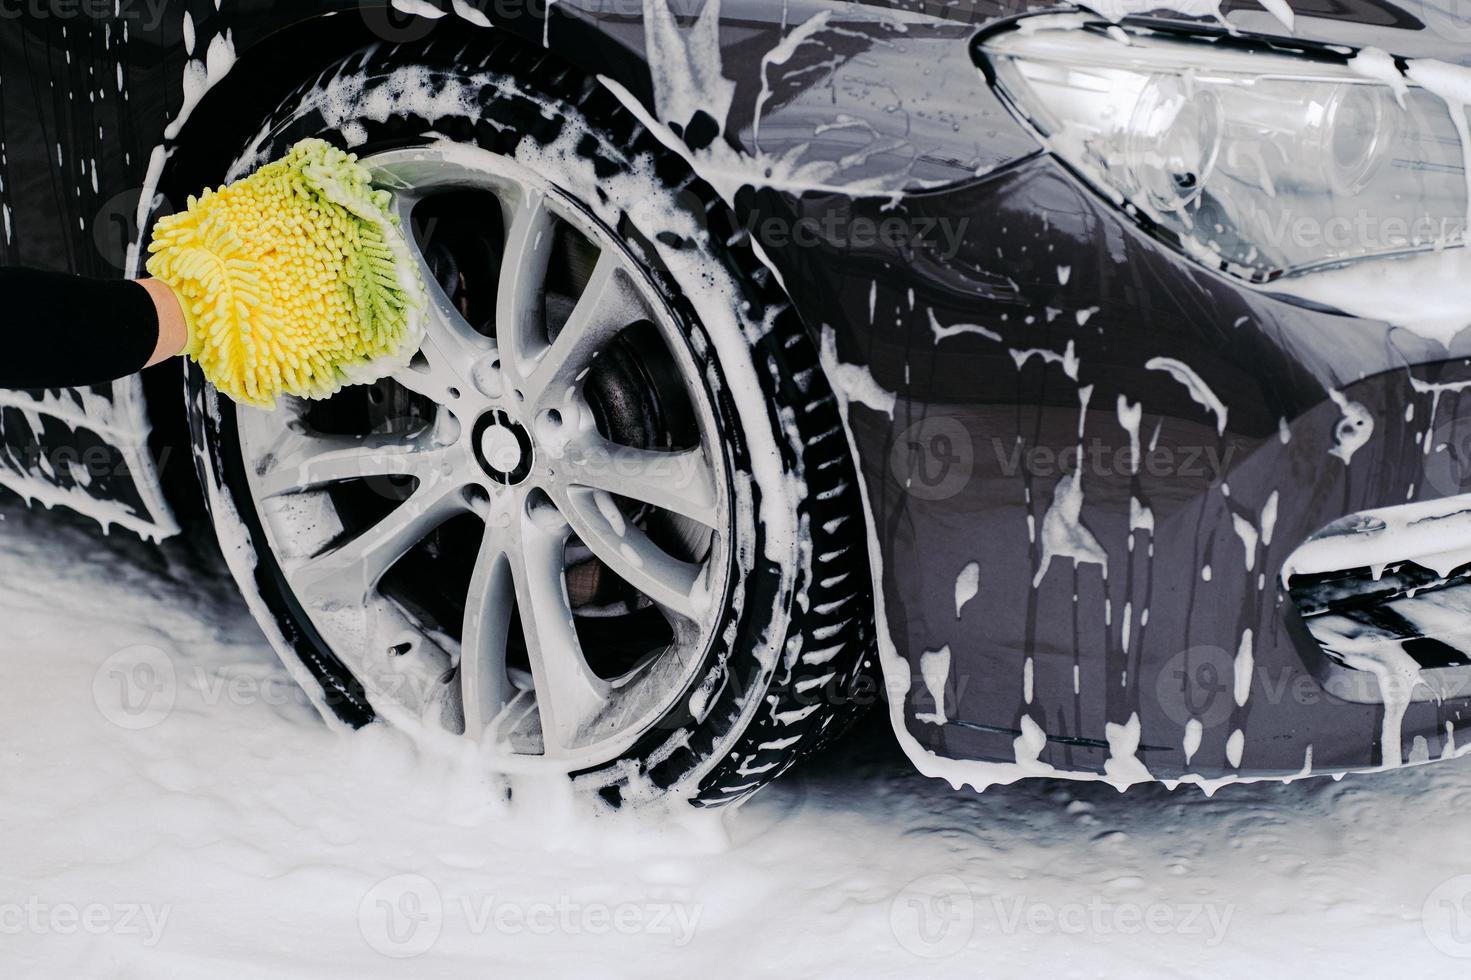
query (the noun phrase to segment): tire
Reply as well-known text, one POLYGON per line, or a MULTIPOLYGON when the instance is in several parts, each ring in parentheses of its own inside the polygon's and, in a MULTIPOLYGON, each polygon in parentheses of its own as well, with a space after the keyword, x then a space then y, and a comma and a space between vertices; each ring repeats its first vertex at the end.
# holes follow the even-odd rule
MULTIPOLYGON (((229 176, 238 176, 310 135, 350 147, 400 188, 428 274, 445 281, 429 311, 450 339, 427 346, 420 372, 270 415, 230 406, 190 366, 187 399, 196 459, 217 532, 243 591, 278 651, 327 716, 355 727, 375 721, 465 732, 513 761, 565 771, 577 789, 611 807, 680 800, 706 807, 741 801, 843 729, 859 709, 853 694, 873 659, 872 599, 860 499, 838 412, 810 336, 722 202, 600 85, 508 39, 473 47, 436 38, 419 44, 367 48, 299 88, 266 123, 229 176), (328 484, 315 483, 314 461, 285 471, 300 432, 359 420, 384 444, 409 439, 457 461, 432 472, 477 483, 459 492, 474 521, 455 511, 384 572, 353 560, 372 549, 355 544, 429 497, 439 476, 377 472, 378 462, 328 484), (605 256, 619 264, 620 295, 645 317, 609 341, 564 396, 572 426, 520 380, 539 377, 530 337, 545 328, 544 360, 573 322, 605 256), (507 301, 542 310, 514 343, 499 304, 490 320, 500 358, 490 363, 466 328, 496 281, 495 303, 516 294, 489 261, 519 262, 534 250, 496 244, 520 227, 510 199, 554 211, 550 271, 586 252, 586 283, 563 288, 544 270, 536 299, 507 301), (570 447, 577 438, 676 453, 709 469, 670 490, 666 506, 580 484, 570 447), (567 692, 591 671, 585 689, 615 692, 616 710, 567 692), (669 568, 701 570, 685 596, 660 578, 669 568), (575 638, 572 669, 535 637, 575 638), (351 523, 377 507, 389 515, 358 533, 351 523), (484 415, 464 406, 472 382, 476 404, 510 406, 484 415), (543 615, 559 594, 574 619, 543 615), (448 349, 467 343, 464 375, 448 349), (498 207, 505 213, 502 234, 486 232, 498 207), (553 300, 573 309, 553 328, 553 300), (445 221, 426 233, 423 208, 445 221), (608 527, 628 544, 613 552, 608 527), (607 521, 594 528, 589 499, 607 521), (658 619, 672 636, 661 650, 658 619)), ((664 502, 647 471, 630 477, 632 488, 664 502)))

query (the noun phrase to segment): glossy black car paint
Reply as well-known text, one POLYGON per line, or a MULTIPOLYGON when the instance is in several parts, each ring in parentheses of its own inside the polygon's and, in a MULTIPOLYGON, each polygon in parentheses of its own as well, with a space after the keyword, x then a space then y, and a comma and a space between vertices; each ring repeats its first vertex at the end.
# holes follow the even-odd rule
MULTIPOLYGON (((890 670, 889 689, 905 691, 903 726, 920 748, 941 757, 1012 762, 1025 716, 1048 735, 1039 760, 1066 771, 1103 772, 1111 728, 1139 716, 1139 758, 1156 777, 1287 774, 1379 766, 1383 706, 1333 699, 1316 679, 1323 653, 1305 636, 1278 578, 1283 559, 1308 535, 1340 514, 1455 492, 1425 478, 1428 456, 1416 437, 1427 421, 1453 437, 1471 424, 1466 392, 1417 393, 1410 380, 1471 381, 1465 335, 1451 352, 1382 323, 1307 310, 1243 287, 1171 253, 1081 184, 1012 118, 975 66, 970 43, 979 32, 1052 7, 1035 4, 724 2, 718 39, 724 74, 736 84, 727 119, 666 119, 694 147, 725 139, 745 155, 827 161, 818 186, 745 188, 736 195, 738 215, 771 259, 818 341, 896 396, 890 413, 855 399, 848 408, 882 563, 883 616, 907 672, 890 670), (1107 568, 1057 559, 1041 578, 1038 534, 1068 456, 1083 444, 1081 520, 1107 553, 1107 568), (1330 388, 1368 408, 1376 430, 1348 463, 1329 455, 1341 417, 1330 388), (1224 431, 1175 379, 1144 364, 1157 356, 1190 364, 1229 409, 1224 431), (1119 405, 1141 407, 1141 436, 1171 464, 1136 475, 1119 405), (942 725, 920 667, 925 652, 951 650, 942 725), (1249 697, 1236 698, 1231 672, 1248 629, 1254 658, 1249 697), (1276 528, 1249 555, 1232 515, 1258 529, 1275 492, 1276 528), (828 18, 783 58, 770 56, 794 27, 817 15, 828 18), (956 613, 956 576, 977 562, 980 592, 956 613), (1130 527, 1131 498, 1154 512, 1154 534, 1130 527), (1201 722, 1201 743, 1188 762, 1182 746, 1189 720, 1201 722), (855 235, 888 222, 895 235, 855 235), (1239 766, 1226 747, 1239 730, 1239 766)), ((32 15, 0 20, 0 199, 12 212, 0 260, 121 275, 150 156, 182 102, 185 11, 192 21, 195 56, 226 35, 237 56, 177 133, 159 186, 161 209, 220 175, 266 111, 305 76, 375 38, 484 30, 457 17, 415 21, 353 2, 169 3, 157 22, 32 15)), ((1293 31, 1255 4, 1226 4, 1225 20, 1237 31, 1294 44, 1376 45, 1400 56, 1471 64, 1471 29, 1449 7, 1365 0, 1296 2, 1293 31)), ((610 77, 658 112, 639 6, 557 0, 544 26, 540 6, 476 5, 502 30, 555 51, 577 70, 610 77)), ((59 393, 60 414, 0 406, 0 431, 12 472, 68 486, 67 468, 34 465, 35 449, 115 438, 79 416, 127 395, 123 384, 91 398, 59 393)), ((1466 725, 1467 700, 1411 704, 1401 735, 1407 757, 1437 757, 1466 725)), ((168 527, 117 465, 78 491, 119 501, 140 521, 168 527)), ((163 417, 177 387, 155 381, 148 404, 163 417)), ((1157 14, 1155 22, 1209 31, 1215 25, 1157 14)))

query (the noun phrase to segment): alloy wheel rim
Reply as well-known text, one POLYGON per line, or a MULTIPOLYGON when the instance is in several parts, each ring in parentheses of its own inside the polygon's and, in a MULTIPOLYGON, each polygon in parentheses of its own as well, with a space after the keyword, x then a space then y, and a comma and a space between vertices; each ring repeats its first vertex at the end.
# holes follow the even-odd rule
MULTIPOLYGON (((616 759, 694 685, 711 640, 729 563, 730 500, 711 399, 678 322, 627 249, 576 202, 514 161, 482 151, 428 147, 364 157, 380 185, 390 187, 405 230, 419 205, 445 193, 490 195, 500 216, 501 261, 494 277, 493 337, 468 323, 464 301, 440 284, 445 265, 408 233, 430 295, 422 353, 391 379, 418 408, 413 423, 367 432, 321 432, 313 420, 320 404, 289 400, 276 412, 236 408, 250 494, 290 589, 315 628, 357 677, 380 712, 435 722, 479 741, 504 760, 570 771, 616 759), (606 403, 589 388, 612 370, 614 345, 624 362, 669 364, 684 392, 664 399, 682 405, 688 445, 635 445, 614 436, 606 403), (416 603, 385 587, 391 570, 468 514, 481 531, 458 624, 428 621, 416 603), (593 619, 624 615, 653 624, 652 610, 668 626, 669 643, 610 667, 586 639, 593 619), (574 301, 555 318, 549 312, 561 243, 597 250, 574 301), (348 520, 342 497, 356 485, 376 486, 391 500, 361 529, 348 520), (626 597, 607 609, 582 596, 611 590, 626 597)), ((659 401, 652 381, 647 392, 621 393, 611 402, 659 401)), ((459 268, 455 288, 472 274, 459 268)))

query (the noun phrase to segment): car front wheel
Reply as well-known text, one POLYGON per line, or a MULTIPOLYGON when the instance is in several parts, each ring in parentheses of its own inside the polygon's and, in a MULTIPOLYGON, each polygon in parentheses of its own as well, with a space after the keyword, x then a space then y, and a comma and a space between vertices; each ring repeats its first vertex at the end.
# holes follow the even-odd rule
POLYGON ((319 401, 287 400, 270 412, 231 405, 190 370, 191 427, 212 516, 240 584, 283 656, 328 713, 356 726, 375 720, 461 734, 480 743, 495 769, 552 769, 611 806, 677 797, 712 806, 745 798, 831 734, 854 713, 853 685, 871 656, 871 594, 855 473, 811 340, 714 195, 598 85, 508 41, 476 49, 439 42, 370 49, 334 67, 287 99, 235 166, 239 175, 311 135, 350 146, 391 191, 430 294, 423 350, 391 378, 319 401))

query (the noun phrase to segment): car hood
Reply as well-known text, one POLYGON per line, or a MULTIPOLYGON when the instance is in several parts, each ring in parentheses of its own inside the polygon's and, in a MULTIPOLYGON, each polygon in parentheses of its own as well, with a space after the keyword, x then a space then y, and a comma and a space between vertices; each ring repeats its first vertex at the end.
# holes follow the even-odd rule
MULTIPOLYGON (((1303 0, 1283 5, 1292 12, 1290 27, 1277 15, 1254 3, 1226 3, 1222 7, 1226 23, 1242 33, 1294 42, 1315 42, 1360 48, 1375 47, 1409 59, 1429 58, 1471 66, 1471 10, 1460 0, 1303 0)), ((1163 10, 1157 16, 1178 20, 1199 19, 1163 10)))
MULTIPOLYGON (((1379 48, 1407 58, 1432 58, 1471 66, 1471 7, 1462 0, 1285 0, 1273 5, 1291 13, 1290 22, 1254 0, 1226 0, 1213 8, 1209 0, 1178 0, 1154 4, 1146 0, 1097 0, 1092 4, 1069 4, 1024 0, 1020 3, 991 0, 970 0, 946 7, 937 20, 965 21, 983 28, 1015 16, 1091 9, 1114 20, 1128 17, 1188 25, 1218 27, 1222 21, 1239 33, 1281 40, 1379 48)), ((864 5, 913 15, 915 0, 866 0, 864 5)), ((930 4, 923 4, 926 13, 932 13, 930 4)))

